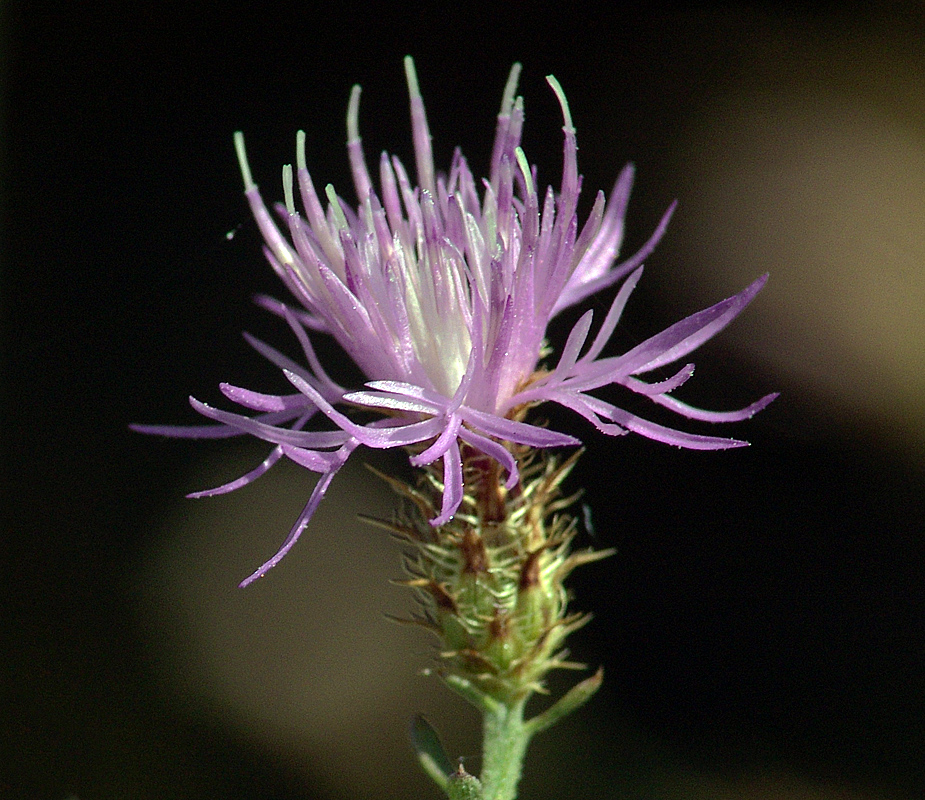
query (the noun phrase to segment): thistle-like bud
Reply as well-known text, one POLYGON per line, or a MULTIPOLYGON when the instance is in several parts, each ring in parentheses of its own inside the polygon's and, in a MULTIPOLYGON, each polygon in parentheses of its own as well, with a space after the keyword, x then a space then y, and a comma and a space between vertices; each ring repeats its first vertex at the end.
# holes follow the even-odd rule
POLYGON ((564 509, 577 498, 562 496, 561 485, 580 453, 560 463, 553 455, 521 448, 514 455, 519 460, 520 480, 511 490, 506 489, 496 461, 474 451, 463 452, 466 492, 459 511, 448 523, 436 528, 428 523, 438 507, 444 487, 438 469, 429 469, 419 486, 413 488, 391 478, 386 480, 409 501, 400 519, 388 526, 406 546, 405 566, 410 578, 399 582, 414 589, 422 611, 413 621, 433 631, 440 639, 440 673, 452 683, 470 686, 481 694, 510 706, 543 689, 543 679, 551 669, 583 667, 568 660, 563 644, 568 634, 588 622, 590 615, 567 612, 569 596, 563 581, 576 566, 611 555, 612 550, 570 552, 578 523, 564 509))

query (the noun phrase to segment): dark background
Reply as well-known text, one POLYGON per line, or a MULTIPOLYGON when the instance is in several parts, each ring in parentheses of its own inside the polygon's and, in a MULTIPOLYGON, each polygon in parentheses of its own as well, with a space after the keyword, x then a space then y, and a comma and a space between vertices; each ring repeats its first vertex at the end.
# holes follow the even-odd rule
MULTIPOLYGON (((220 380, 269 390, 278 379, 239 338, 243 328, 288 348, 288 334, 248 301, 258 291, 280 294, 242 197, 230 133, 245 129, 255 178, 275 200, 280 165, 293 159, 295 130, 308 130, 310 170, 351 200, 343 118, 351 84, 363 84, 361 127, 368 159, 385 147, 411 162, 401 57, 414 54, 440 164, 459 143, 477 174, 488 159, 494 117, 511 61, 521 60, 528 115, 524 149, 552 181, 561 162, 560 117, 543 77, 553 72, 566 89, 576 123, 586 188, 609 187, 625 159, 635 159, 639 176, 630 213, 629 246, 639 246, 676 193, 680 122, 753 65, 748 42, 782 26, 815 36, 856 37, 872 30, 924 31, 920 7, 771 4, 702 6, 698 12, 663 6, 597 12, 513 1, 466 14, 444 4, 382 8, 348 1, 326 7, 247 4, 8 2, 1 11, 4 82, 2 292, 3 496, 0 798, 300 798, 317 796, 310 773, 292 771, 220 719, 191 713, 165 692, 142 636, 131 582, 157 517, 182 494, 180 478, 210 445, 166 444, 129 433, 129 421, 191 422, 187 394, 217 403, 220 380)), ((575 477, 593 507, 599 546, 618 546, 619 556, 575 581, 582 608, 595 609, 596 622, 575 640, 581 659, 607 665, 609 681, 586 720, 604 736, 613 719, 632 732, 631 777, 610 762, 612 796, 668 796, 673 773, 730 776, 779 771, 807 784, 885 797, 918 797, 925 791, 925 557, 922 447, 885 426, 824 405, 808 386, 726 348, 736 327, 704 355, 703 404, 725 408, 778 388, 785 393, 776 405, 732 434, 750 439, 752 448, 725 454, 686 453, 633 438, 600 442, 582 424, 555 417, 589 438, 589 451, 575 477)), ((628 338, 647 335, 678 316, 644 280, 626 324, 628 338)), ((591 758, 578 753, 562 796, 584 797, 591 758)), ((674 264, 656 254, 653 287, 670 282, 674 264)), ((745 265, 740 286, 755 277, 745 265)))

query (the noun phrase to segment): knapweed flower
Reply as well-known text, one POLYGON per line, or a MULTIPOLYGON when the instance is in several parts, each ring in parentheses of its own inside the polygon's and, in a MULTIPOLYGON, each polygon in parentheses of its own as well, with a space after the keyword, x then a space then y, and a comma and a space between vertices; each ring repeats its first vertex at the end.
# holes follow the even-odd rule
POLYGON ((620 435, 632 431, 661 442, 693 449, 721 449, 747 444, 738 440, 683 432, 644 419, 592 394, 616 383, 694 421, 729 422, 749 418, 776 397, 773 393, 738 411, 714 412, 693 407, 671 396, 694 372, 686 356, 735 318, 765 284, 765 275, 741 292, 675 324, 618 356, 602 356, 642 271, 642 263, 661 238, 675 205, 671 206, 642 250, 617 264, 634 169, 625 167, 608 199, 599 191, 588 220, 579 225, 577 211, 580 189, 575 128, 560 84, 548 77, 564 117, 564 166, 559 190, 538 191, 537 174, 519 146, 524 118, 522 97, 514 97, 520 66, 513 67, 502 98, 488 180, 477 182, 458 149, 446 175, 436 173, 424 107, 411 58, 404 60, 410 97, 417 186, 397 157, 380 156, 378 192, 367 168, 358 131, 360 88, 353 87, 347 112, 348 152, 358 204, 352 208, 328 185, 320 198, 306 167, 304 132, 297 137, 297 169, 283 168, 284 203, 276 207, 276 222, 251 177, 240 133, 234 137, 248 200, 265 241, 265 256, 298 302, 297 308, 264 298, 263 305, 286 320, 300 343, 306 363, 297 363, 263 342, 247 337, 254 348, 282 370, 296 392, 274 396, 222 383, 224 396, 256 415, 230 413, 190 399, 196 411, 220 424, 207 427, 136 426, 144 432, 196 438, 251 434, 274 445, 261 465, 235 481, 193 496, 217 495, 249 484, 284 456, 322 476, 280 550, 241 585, 262 576, 288 552, 304 529, 339 469, 359 445, 380 449, 409 448, 412 466, 441 463, 442 506, 429 523, 440 527, 456 514, 466 490, 461 446, 496 461, 505 472, 508 490, 518 484, 517 448, 548 448, 581 444, 575 436, 526 422, 526 411, 538 404, 552 401, 576 412, 605 434, 620 435), (622 281, 608 312, 592 337, 592 311, 579 318, 554 364, 544 367, 546 327, 556 314, 622 281), (343 388, 328 376, 314 351, 307 331, 331 334, 369 379, 363 388, 343 388), (305 430, 308 421, 320 414, 333 424, 324 430, 305 430), (683 363, 670 377, 660 377, 664 366, 683 363), (304 211, 297 211, 294 194, 296 182, 304 211), (640 377, 658 371, 655 382, 640 377))

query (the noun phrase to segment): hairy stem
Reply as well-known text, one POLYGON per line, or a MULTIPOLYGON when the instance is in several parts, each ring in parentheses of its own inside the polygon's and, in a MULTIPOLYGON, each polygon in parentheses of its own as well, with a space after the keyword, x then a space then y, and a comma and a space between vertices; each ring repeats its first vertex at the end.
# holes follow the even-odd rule
POLYGON ((483 800, 515 800, 525 754, 531 733, 524 721, 523 714, 525 700, 519 700, 510 705, 499 703, 496 708, 484 711, 483 732, 483 763, 481 775, 483 800))

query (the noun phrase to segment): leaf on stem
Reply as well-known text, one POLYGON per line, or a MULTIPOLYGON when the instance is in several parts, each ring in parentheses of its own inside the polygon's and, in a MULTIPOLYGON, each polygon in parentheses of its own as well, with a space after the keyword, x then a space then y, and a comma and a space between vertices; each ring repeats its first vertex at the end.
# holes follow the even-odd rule
POLYGON ((416 715, 412 721, 410 733, 412 743, 423 769, 434 781, 440 788, 449 793, 450 775, 456 771, 446 753, 438 734, 431 724, 421 715, 416 715))
POLYGON ((531 736, 550 727, 585 704, 596 692, 601 686, 603 679, 603 668, 599 668, 594 675, 582 681, 570 690, 549 708, 532 718, 525 725, 531 736))

